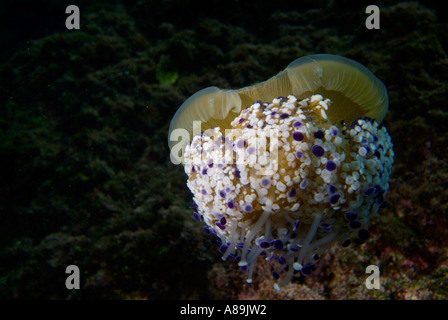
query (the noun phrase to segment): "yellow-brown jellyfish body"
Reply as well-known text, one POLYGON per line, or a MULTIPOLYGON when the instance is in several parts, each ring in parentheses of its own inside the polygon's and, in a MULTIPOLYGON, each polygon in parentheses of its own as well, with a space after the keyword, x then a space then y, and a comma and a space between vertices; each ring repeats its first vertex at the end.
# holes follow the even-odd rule
POLYGON ((199 91, 184 103, 174 117, 170 127, 170 133, 179 128, 191 134, 194 130, 193 120, 202 122, 201 130, 185 142, 185 150, 173 156, 174 159, 181 159, 188 177, 187 184, 194 196, 197 212, 207 225, 207 231, 220 237, 222 258, 236 260, 239 266, 248 270, 248 282, 252 282, 252 273, 257 259, 261 254, 274 263, 273 277, 278 279, 277 290, 298 273, 309 275, 314 270, 317 254, 327 245, 339 240, 345 246, 353 242, 360 244, 365 242, 369 236, 366 226, 371 214, 377 212, 389 187, 388 182, 393 160, 392 142, 385 128, 379 125, 383 119, 388 106, 387 92, 382 82, 363 66, 349 59, 332 55, 313 55, 297 59, 276 76, 260 84, 237 90, 223 90, 213 87, 199 91))

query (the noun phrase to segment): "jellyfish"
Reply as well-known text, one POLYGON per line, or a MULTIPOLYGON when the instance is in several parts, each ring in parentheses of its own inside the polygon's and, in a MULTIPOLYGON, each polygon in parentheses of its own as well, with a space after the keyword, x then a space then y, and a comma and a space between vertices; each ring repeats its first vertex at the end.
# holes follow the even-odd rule
POLYGON ((341 56, 328 54, 317 54, 299 58, 289 64, 287 68, 268 80, 242 89, 228 90, 211 87, 199 91, 186 100, 174 115, 169 128, 169 144, 173 163, 182 163, 188 177, 187 184, 193 195, 195 219, 205 222, 205 231, 218 237, 223 260, 233 260, 248 273, 247 282, 252 282, 254 268, 258 259, 265 259, 272 262, 272 275, 276 281, 274 286, 277 291, 294 277, 311 275, 316 269, 318 258, 327 248, 336 243, 344 247, 363 244, 369 239, 368 224, 371 215, 377 213, 388 190, 394 155, 391 138, 382 123, 388 108, 388 96, 386 87, 371 71, 359 63, 341 56))

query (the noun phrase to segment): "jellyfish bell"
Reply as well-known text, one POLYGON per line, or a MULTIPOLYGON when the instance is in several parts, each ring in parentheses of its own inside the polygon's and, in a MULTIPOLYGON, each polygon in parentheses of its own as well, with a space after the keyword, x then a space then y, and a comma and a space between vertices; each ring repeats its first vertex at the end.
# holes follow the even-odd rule
POLYGON ((313 94, 320 94, 330 99, 333 103, 333 108, 329 109, 327 113, 332 122, 336 123, 342 120, 349 122, 360 117, 369 117, 375 119, 380 123, 382 122, 388 109, 388 94, 385 85, 371 71, 361 64, 348 58, 337 55, 327 54, 317 54, 299 58, 290 63, 286 69, 292 88, 292 93, 299 98, 304 98, 313 94))
POLYGON ((192 192, 196 210, 207 226, 207 232, 220 237, 223 259, 235 259, 240 267, 247 269, 250 283, 257 258, 262 254, 275 264, 272 276, 277 280, 276 290, 290 281, 295 274, 310 275, 314 268, 313 256, 338 240, 342 246, 365 243, 366 237, 366 225, 371 214, 377 212, 389 187, 388 183, 394 156, 391 139, 384 127, 380 126, 388 107, 387 91, 383 83, 361 64, 340 56, 320 54, 300 58, 292 62, 287 68, 268 80, 242 89, 228 90, 211 87, 201 90, 186 100, 173 117, 169 131, 172 158, 182 163, 188 178, 187 185, 192 192), (251 161, 231 162, 226 156, 242 155, 251 161), (179 130, 186 133, 186 138, 177 140, 179 130), (260 139, 266 132, 276 132, 267 139, 260 139), (260 140, 269 141, 270 147, 260 145, 260 140), (238 136, 236 141, 228 137, 238 136))
POLYGON ((241 110, 241 100, 238 94, 233 90, 224 90, 213 86, 200 90, 187 99, 176 112, 170 124, 169 131, 169 146, 171 150, 176 146, 175 152, 171 152, 172 159, 178 163, 183 163, 183 152, 187 143, 189 143, 192 136, 213 127, 230 128, 231 121, 238 115, 241 110), (180 142, 178 139, 179 135, 173 134, 174 130, 182 130, 184 137, 180 142), (195 127, 195 123, 199 123, 201 128, 195 127))
POLYGON ((228 129, 232 120, 238 115, 242 108, 249 106, 256 101, 271 101, 275 98, 281 96, 285 97, 292 94, 298 98, 305 98, 314 94, 320 94, 328 98, 333 102, 333 107, 326 113, 333 123, 337 123, 343 120, 349 122, 360 117, 369 117, 381 123, 385 116, 389 105, 387 89, 383 83, 371 71, 361 64, 353 60, 338 55, 328 54, 316 54, 298 58, 289 64, 286 69, 267 80, 241 89, 220 89, 214 86, 200 90, 187 99, 176 112, 169 127, 168 141, 171 151, 176 144, 178 146, 171 155, 173 162, 183 163, 182 155, 188 138, 179 141, 176 134, 172 136, 172 132, 177 129, 183 129, 186 137, 193 138, 194 121, 201 123, 201 132, 213 127, 228 129))

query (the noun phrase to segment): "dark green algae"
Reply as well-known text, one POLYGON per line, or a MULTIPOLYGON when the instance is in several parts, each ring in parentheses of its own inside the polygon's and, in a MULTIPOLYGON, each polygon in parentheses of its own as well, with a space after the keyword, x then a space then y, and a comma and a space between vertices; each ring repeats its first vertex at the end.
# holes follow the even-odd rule
MULTIPOLYGON (((2 182, 0 193, 0 298, 80 299, 93 298, 131 299, 260 299, 447 299, 447 249, 445 244, 447 225, 447 110, 446 106, 448 67, 445 49, 447 45, 447 22, 440 17, 436 8, 429 8, 417 3, 385 3, 381 6, 381 30, 367 31, 364 26, 364 5, 337 1, 317 6, 312 3, 262 2, 248 15, 248 5, 234 2, 224 8, 221 1, 213 1, 207 10, 192 2, 135 1, 124 4, 79 3, 82 13, 81 29, 77 31, 46 25, 29 37, 15 30, 24 40, 5 54, 0 70, 1 127, 0 148, 2 182), (297 57, 318 52, 340 54, 362 62, 386 83, 390 98, 390 109, 384 122, 394 142, 395 160, 386 206, 371 221, 372 238, 366 245, 344 249, 336 247, 323 257, 315 276, 299 279, 280 293, 272 289, 273 282, 267 264, 257 268, 252 286, 245 283, 245 275, 234 263, 221 261, 215 239, 202 233, 202 226, 191 217, 191 196, 183 169, 170 163, 166 136, 170 120, 179 105, 195 91, 211 85, 226 88, 238 88, 268 79, 297 57), (367 290, 364 285, 365 267, 370 264, 380 265, 383 288, 379 290, 367 290), (82 290, 65 289, 65 267, 71 264, 80 266, 82 290), (198 17, 192 20, 185 12, 194 12, 198 17)), ((56 4, 48 9, 56 13, 56 4)))

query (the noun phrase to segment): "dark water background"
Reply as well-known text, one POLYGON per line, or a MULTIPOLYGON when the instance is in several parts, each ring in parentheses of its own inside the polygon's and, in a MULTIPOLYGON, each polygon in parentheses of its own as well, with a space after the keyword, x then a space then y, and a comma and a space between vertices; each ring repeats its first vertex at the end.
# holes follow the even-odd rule
POLYGON ((447 141, 448 37, 447 16, 438 3, 384 1, 375 3, 381 11, 381 30, 367 30, 365 8, 373 3, 341 1, 207 1, 142 1, 118 1, 15 1, 2 4, 0 56, 0 180, 0 298, 38 299, 229 299, 447 299, 448 155, 447 141), (223 88, 239 88, 267 79, 286 67, 295 58, 314 53, 330 53, 343 55, 363 63, 385 83, 389 91, 390 109, 384 122, 393 140, 396 157, 387 200, 389 204, 371 223, 373 239, 363 246, 342 250, 334 248, 323 261, 319 274, 299 281, 281 293, 273 292, 269 273, 261 268, 253 285, 244 284, 245 275, 233 264, 220 262, 217 245, 191 217, 191 197, 182 168, 170 164, 167 137, 169 121, 181 103, 197 90, 213 85, 223 88), (364 270, 368 264, 380 264, 382 280, 382 290, 366 290, 364 270), (66 290, 65 267, 75 264, 81 269, 81 290, 66 290), (81 30, 67 30, 65 8, 70 4, 78 5, 81 12, 81 30))

